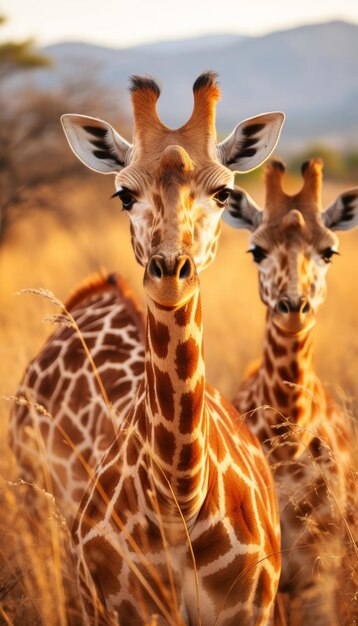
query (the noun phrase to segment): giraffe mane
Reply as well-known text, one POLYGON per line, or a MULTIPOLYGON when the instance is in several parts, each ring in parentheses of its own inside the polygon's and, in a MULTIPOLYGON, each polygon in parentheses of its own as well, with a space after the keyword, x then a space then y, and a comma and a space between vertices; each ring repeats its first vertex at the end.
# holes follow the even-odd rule
POLYGON ((67 310, 71 311, 93 296, 98 296, 105 293, 112 293, 122 301, 125 305, 127 310, 135 320, 144 340, 144 319, 142 309, 138 299, 134 292, 120 275, 115 272, 109 273, 103 271, 96 272, 89 276, 69 293, 68 299, 64 302, 67 310))
POLYGON ((115 283, 112 279, 112 274, 108 274, 104 271, 96 272, 85 278, 80 284, 73 288, 65 302, 65 306, 70 312, 85 300, 93 295, 106 291, 110 291, 114 287, 115 283))

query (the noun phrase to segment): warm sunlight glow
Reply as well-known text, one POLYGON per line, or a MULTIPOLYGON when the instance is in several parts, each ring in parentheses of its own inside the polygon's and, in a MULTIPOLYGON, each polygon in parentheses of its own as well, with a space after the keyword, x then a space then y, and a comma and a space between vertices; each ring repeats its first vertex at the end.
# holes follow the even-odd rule
POLYGON ((21 38, 34 36, 41 46, 61 41, 80 40, 115 47, 124 47, 151 41, 189 37, 211 33, 232 33, 250 35, 259 35, 276 30, 314 22, 323 22, 337 19, 358 22, 358 3, 354 0, 319 0, 313 4, 310 0, 303 0, 298 3, 287 2, 283 0, 272 0, 269 4, 264 0, 254 0, 250 3, 233 0, 222 0, 218 6, 217 0, 183 0, 179 3, 172 3, 165 0, 155 0, 147 3, 130 0, 123 0, 119 3, 114 0, 104 0, 100 3, 95 0, 64 0, 60 3, 54 3, 47 0, 35 0, 30 3, 19 0, 2 0, 0 10, 8 19, 8 24, 2 28, 1 38, 12 37, 21 38))

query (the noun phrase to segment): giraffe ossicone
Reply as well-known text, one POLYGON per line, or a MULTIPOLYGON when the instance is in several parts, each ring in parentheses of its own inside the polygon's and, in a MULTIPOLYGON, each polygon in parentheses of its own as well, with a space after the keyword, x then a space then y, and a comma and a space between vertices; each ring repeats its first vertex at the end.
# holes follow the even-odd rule
POLYGON ((285 168, 281 162, 275 161, 266 166, 266 200, 263 212, 243 190, 236 189, 224 218, 232 226, 250 230, 250 251, 258 267, 260 296, 267 309, 262 361, 244 379, 233 402, 241 413, 250 414, 248 420, 253 430, 265 447, 274 472, 279 498, 282 533, 282 571, 280 589, 288 594, 288 624, 335 626, 340 620, 336 594, 340 584, 340 563, 347 543, 346 524, 354 512, 350 510, 349 493, 352 488, 350 424, 344 412, 337 407, 317 376, 313 356, 313 332, 318 310, 326 295, 326 273, 332 259, 338 251, 338 239, 334 231, 352 228, 358 225, 358 187, 346 190, 323 211, 321 205, 322 163, 321 159, 314 159, 302 165, 303 185, 299 192, 291 196, 285 193, 282 186, 285 168))

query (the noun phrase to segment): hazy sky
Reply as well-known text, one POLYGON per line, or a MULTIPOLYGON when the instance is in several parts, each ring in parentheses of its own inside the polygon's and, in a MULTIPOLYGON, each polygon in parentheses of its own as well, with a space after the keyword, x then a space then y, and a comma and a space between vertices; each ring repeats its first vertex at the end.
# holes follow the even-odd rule
POLYGON ((358 22, 358 0, 178 0, 0 0, 0 13, 7 16, 8 24, 0 28, 0 39, 35 37, 39 45, 43 45, 60 41, 78 40, 118 47, 122 47, 139 43, 169 38, 179 38, 217 32, 253 34, 262 34, 274 30, 307 23, 340 19, 358 22))

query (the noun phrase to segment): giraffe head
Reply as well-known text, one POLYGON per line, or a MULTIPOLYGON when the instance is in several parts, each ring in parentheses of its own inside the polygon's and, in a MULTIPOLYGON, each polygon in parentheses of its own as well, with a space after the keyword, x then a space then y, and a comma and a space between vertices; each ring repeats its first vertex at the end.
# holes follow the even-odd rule
POLYGON ((346 190, 325 210, 321 211, 322 162, 319 158, 302 164, 303 186, 297 194, 290 196, 283 191, 282 184, 285 169, 282 163, 277 160, 266 165, 266 197, 264 211, 260 210, 247 193, 238 189, 232 193, 230 203, 223 219, 229 224, 237 228, 248 228, 251 232, 249 250, 259 268, 260 297, 268 309, 273 322, 283 331, 290 334, 296 334, 309 330, 315 323, 317 310, 326 296, 326 274, 333 256, 338 253, 338 239, 333 230, 349 230, 358 224, 358 187, 346 190))
POLYGON ((133 249, 137 260, 145 269, 145 286, 152 299, 165 306, 180 304, 190 296, 197 281, 197 274, 211 262, 215 256, 220 229, 220 219, 234 184, 234 172, 247 171, 256 167, 267 158, 276 145, 284 118, 283 113, 268 113, 247 120, 238 125, 227 139, 220 144, 216 143, 215 111, 220 95, 215 73, 209 72, 198 77, 193 86, 194 104, 192 115, 181 128, 173 130, 163 124, 157 113, 157 103, 160 93, 159 85, 150 78, 135 76, 131 77, 131 91, 134 119, 134 137, 131 145, 107 123, 100 120, 79 115, 63 115, 62 122, 67 138, 73 151, 84 164, 97 172, 115 174, 116 193, 129 217, 133 249))

